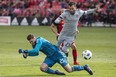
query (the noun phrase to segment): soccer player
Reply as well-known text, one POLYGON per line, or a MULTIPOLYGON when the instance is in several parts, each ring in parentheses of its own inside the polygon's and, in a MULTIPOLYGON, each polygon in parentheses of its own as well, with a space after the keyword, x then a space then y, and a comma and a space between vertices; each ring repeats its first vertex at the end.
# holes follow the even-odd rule
MULTIPOLYGON (((59 24, 54 24, 54 20, 57 18, 55 16, 54 18, 50 27, 51 27, 52 31, 55 33, 56 37, 57 40, 58 38, 58 37, 62 29, 64 24, 64 20, 61 20, 59 24), (56 28, 54 27, 57 26, 56 28), (56 31, 56 29, 57 29, 57 30, 56 31)), ((71 45, 72 53, 73 57, 74 65, 79 65, 79 62, 77 60, 77 55, 78 57, 76 46, 74 41, 71 45)), ((64 9, 61 9, 61 13, 63 13, 64 9)), ((68 57, 68 53, 65 53, 67 57, 68 57)), ((77 26, 78 26, 78 25, 77 24, 77 26)), ((63 44, 62 43, 62 45, 63 45, 63 44)))
POLYGON ((76 4, 74 2, 70 2, 69 4, 69 8, 65 10, 64 11, 55 21, 54 23, 57 24, 61 22, 63 19, 65 22, 63 28, 59 35, 58 40, 57 46, 60 48, 63 42, 63 44, 64 44, 61 49, 63 49, 61 50, 65 53, 68 53, 68 50, 70 46, 71 46, 74 41, 76 35, 78 31, 77 24, 81 16, 85 14, 89 14, 94 12, 100 9, 98 4, 97 7, 95 9, 91 9, 84 11, 76 8, 76 4))
POLYGON ((66 55, 56 46, 51 43, 47 40, 41 37, 37 37, 36 39, 35 35, 31 34, 30 33, 27 37, 28 42, 29 41, 33 48, 32 50, 26 50, 20 49, 17 51, 21 54, 23 54, 23 57, 26 58, 29 56, 38 56, 40 51, 44 53, 46 56, 46 57, 43 63, 41 64, 40 69, 41 71, 49 74, 65 75, 65 73, 61 72, 58 70, 54 70, 49 67, 51 67, 55 64, 58 63, 69 73, 76 71, 80 71, 84 70, 86 71, 91 75, 93 75, 93 73, 89 66, 88 65, 80 66, 76 66, 76 65, 71 67, 68 62, 66 55))

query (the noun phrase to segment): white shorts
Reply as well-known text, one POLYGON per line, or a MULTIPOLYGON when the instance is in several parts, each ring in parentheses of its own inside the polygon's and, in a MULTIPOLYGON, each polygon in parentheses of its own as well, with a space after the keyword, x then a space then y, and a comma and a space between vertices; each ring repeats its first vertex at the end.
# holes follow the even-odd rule
POLYGON ((58 41, 57 45, 64 53, 68 53, 69 50, 68 50, 73 42, 74 42, 75 36, 73 37, 61 36, 59 38, 58 36, 58 41))

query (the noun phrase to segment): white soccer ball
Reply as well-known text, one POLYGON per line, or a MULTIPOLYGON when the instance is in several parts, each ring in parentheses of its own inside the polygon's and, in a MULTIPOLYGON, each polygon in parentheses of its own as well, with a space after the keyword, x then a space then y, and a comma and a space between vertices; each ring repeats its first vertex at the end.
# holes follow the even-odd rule
POLYGON ((87 60, 91 59, 92 57, 92 52, 89 50, 84 50, 82 53, 83 58, 87 60))

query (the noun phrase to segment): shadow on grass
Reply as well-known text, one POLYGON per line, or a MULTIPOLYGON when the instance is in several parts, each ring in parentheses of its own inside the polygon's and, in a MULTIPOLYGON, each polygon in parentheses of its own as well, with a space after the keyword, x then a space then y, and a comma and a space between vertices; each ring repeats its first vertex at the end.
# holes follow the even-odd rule
POLYGON ((46 74, 44 75, 16 75, 4 76, 0 76, 1 77, 78 77, 76 76, 81 77, 79 76, 85 77, 89 77, 90 75, 85 74, 81 75, 83 74, 79 75, 71 75, 73 74, 69 75, 71 74, 65 75, 53 75, 47 74, 49 75, 46 74))

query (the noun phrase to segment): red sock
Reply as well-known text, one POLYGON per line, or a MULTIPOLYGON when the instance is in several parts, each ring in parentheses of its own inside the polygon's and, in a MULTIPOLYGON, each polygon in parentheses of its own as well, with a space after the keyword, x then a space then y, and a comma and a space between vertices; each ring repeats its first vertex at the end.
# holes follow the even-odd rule
POLYGON ((77 51, 76 50, 72 50, 72 53, 74 62, 77 61, 77 51))

